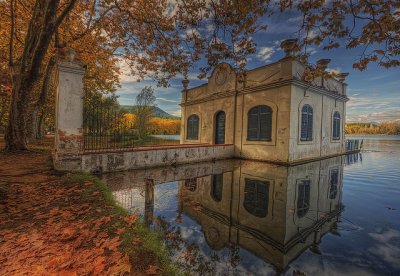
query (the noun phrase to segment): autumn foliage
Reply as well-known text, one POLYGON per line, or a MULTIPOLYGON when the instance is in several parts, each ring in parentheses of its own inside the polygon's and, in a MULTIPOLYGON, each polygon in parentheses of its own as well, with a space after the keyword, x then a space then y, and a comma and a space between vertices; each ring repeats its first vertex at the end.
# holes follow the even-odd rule
MULTIPOLYGON (((149 122, 149 123, 147 127, 147 134, 173 135, 179 134, 180 132, 180 127, 181 123, 179 119, 169 119, 154 117, 152 117, 149 122)), ((122 120, 125 125, 131 127, 135 128, 136 126, 136 115, 129 113, 128 113, 123 116, 122 120)))
POLYGON ((392 121, 385 121, 387 122, 382 122, 378 124, 364 123, 352 123, 346 124, 345 128, 346 134, 350 134, 371 135, 399 135, 400 133, 400 122, 392 121))
POLYGON ((61 178, 46 165, 49 157, 47 152, 43 153, 17 154, 12 155, 0 153, 0 275, 125 275, 124 273, 136 275, 162 273, 156 253, 150 252, 143 245, 141 235, 137 233, 137 216, 120 213, 106 200, 93 177, 88 179, 79 175, 66 175, 61 178))

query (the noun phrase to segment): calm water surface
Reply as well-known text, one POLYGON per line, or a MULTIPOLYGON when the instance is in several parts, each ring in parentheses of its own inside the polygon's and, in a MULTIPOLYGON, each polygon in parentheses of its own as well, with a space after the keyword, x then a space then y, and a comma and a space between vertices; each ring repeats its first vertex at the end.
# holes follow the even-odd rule
POLYGON ((364 137, 364 151, 360 154, 334 158, 288 168, 257 162, 231 160, 212 163, 187 165, 175 168, 132 171, 103 176, 119 203, 131 212, 139 212, 148 226, 162 232, 174 258, 183 269, 194 275, 273 275, 280 273, 287 275, 400 275, 400 137, 364 137))

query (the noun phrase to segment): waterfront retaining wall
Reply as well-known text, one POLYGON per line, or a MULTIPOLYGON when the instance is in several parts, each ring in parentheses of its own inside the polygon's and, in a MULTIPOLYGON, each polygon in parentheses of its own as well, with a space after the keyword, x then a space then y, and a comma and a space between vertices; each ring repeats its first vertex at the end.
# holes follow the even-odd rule
POLYGON ((181 145, 183 146, 170 147, 148 148, 138 149, 130 151, 116 152, 84 153, 81 157, 81 171, 96 173, 112 172, 155 167, 168 166, 173 166, 179 164, 183 164, 192 163, 222 159, 232 158, 234 153, 234 149, 233 145, 181 145))

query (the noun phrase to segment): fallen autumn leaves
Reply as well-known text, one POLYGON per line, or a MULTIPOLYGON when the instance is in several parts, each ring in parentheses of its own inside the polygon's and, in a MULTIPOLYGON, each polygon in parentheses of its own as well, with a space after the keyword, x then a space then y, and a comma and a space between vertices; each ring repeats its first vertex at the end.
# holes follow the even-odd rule
POLYGON ((0 152, 0 186, 2 193, 0 200, 0 275, 31 274, 47 274, 70 275, 78 274, 113 275, 125 275, 158 274, 162 272, 158 265, 156 254, 142 255, 149 250, 142 247, 141 237, 136 230, 136 215, 128 216, 116 210, 115 206, 106 200, 93 181, 84 179, 85 177, 73 175, 61 177, 51 171, 48 153, 28 153, 11 155, 0 152))

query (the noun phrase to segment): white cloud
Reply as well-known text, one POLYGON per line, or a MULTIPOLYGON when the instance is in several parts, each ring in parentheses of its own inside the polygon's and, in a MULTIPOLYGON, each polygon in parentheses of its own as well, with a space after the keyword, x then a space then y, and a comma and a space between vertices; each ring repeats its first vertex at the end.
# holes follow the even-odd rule
POLYGON ((170 99, 159 97, 155 98, 159 101, 164 102, 175 103, 179 102, 178 101, 170 99))
POLYGON ((400 248, 396 247, 396 241, 400 241, 400 232, 396 230, 392 229, 388 229, 388 230, 382 233, 369 233, 370 236, 378 242, 378 243, 368 250, 373 254, 376 255, 383 259, 388 263, 395 269, 400 269, 400 248))
POLYGON ((187 29, 186 32, 186 38, 192 38, 196 37, 201 38, 201 34, 197 31, 199 30, 193 29, 187 29))
POLYGON ((341 68, 339 67, 335 68, 328 68, 326 71, 330 73, 338 74, 341 73, 341 68))
MULTIPOLYGON (((119 59, 118 64, 118 65, 120 69, 120 73, 119 77, 120 81, 122 84, 127 83, 138 82, 136 81, 143 80, 137 76, 133 75, 132 75, 130 66, 129 65, 127 61, 123 59, 119 59)), ((148 80, 150 78, 145 78, 145 80, 148 80)))
POLYGON ((181 110, 179 109, 175 111, 168 113, 174 116, 180 117, 181 115, 181 110))
POLYGON ((261 60, 261 61, 268 62, 270 61, 270 59, 275 52, 276 51, 274 47, 261 47, 257 55, 257 58, 261 60))
POLYGON ((398 110, 389 110, 387 111, 382 111, 369 113, 353 114, 347 114, 347 119, 346 117, 347 122, 373 122, 394 121, 400 121, 400 111, 398 110))

